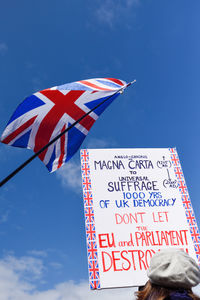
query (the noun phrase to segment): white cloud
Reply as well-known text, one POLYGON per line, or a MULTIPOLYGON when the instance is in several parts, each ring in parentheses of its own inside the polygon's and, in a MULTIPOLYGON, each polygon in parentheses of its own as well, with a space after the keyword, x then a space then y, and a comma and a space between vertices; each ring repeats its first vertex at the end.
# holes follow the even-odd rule
POLYGON ((33 256, 46 257, 47 256, 47 252, 46 251, 38 250, 32 250, 28 252, 29 254, 33 256))
POLYGON ((41 261, 35 260, 31 257, 22 257, 18 259, 11 254, 0 261, 0 299, 3 300, 11 300, 9 299, 16 300, 21 299, 25 300, 27 292, 29 294, 34 287, 30 282, 36 278, 40 277, 42 273, 43 265, 41 261), (24 280, 24 276, 28 276, 29 280, 24 280))
POLYGON ((103 148, 113 147, 117 144, 114 141, 110 140, 109 141, 105 139, 91 138, 92 139, 88 139, 88 141, 86 145, 86 146, 88 149, 103 148))
POLYGON ((23 299, 25 300, 25 296, 32 288, 32 287, 29 283, 21 281, 20 279, 17 273, 16 273, 11 269, 5 266, 4 264, 0 263, 0 290, 1 300, 8 300, 12 299, 14 300, 23 299))
POLYGON ((109 0, 107 1, 99 7, 97 11, 96 12, 97 17, 101 22, 105 23, 111 27, 113 26, 114 17, 115 17, 114 9, 112 7, 111 9, 111 4, 109 3, 113 2, 109 0))
POLYGON ((3 300, 99 300, 103 298, 105 300, 133 300, 133 289, 120 289, 110 290, 94 291, 90 291, 87 281, 83 281, 79 283, 76 283, 72 281, 64 282, 57 285, 51 289, 40 291, 35 282, 34 281, 34 285, 29 283, 37 279, 41 279, 37 282, 41 281, 44 269, 45 269, 42 261, 29 256, 18 258, 10 255, 0 261, 0 299, 3 300))
MULTIPOLYGON (((133 289, 119 289, 105 290, 93 291, 89 290, 88 283, 86 282, 82 282, 78 284, 76 284, 73 282, 66 282, 56 286, 54 290, 49 291, 49 294, 54 291, 54 298, 51 298, 51 300, 98 300, 102 299, 107 300, 132 300, 134 299, 133 294, 134 293, 133 289)), ((35 298, 38 300, 45 300, 49 298, 47 298, 35 298)))
POLYGON ((97 4, 96 14, 97 18, 100 22, 105 24, 112 28, 114 25, 114 23, 128 13, 132 7, 138 5, 140 2, 140 0, 107 0, 103 1, 98 2, 100 3, 99 6, 97 4))
POLYGON ((58 270, 62 268, 63 267, 62 264, 56 262, 53 262, 49 263, 49 265, 50 266, 56 270, 58 270))
POLYGON ((131 7, 133 5, 138 5, 140 2, 140 0, 127 0, 125 1, 127 6, 127 7, 131 7))
POLYGON ((7 52, 8 48, 7 44, 4 42, 0 42, 0 55, 3 55, 7 52))
MULTIPOLYGON (((134 294, 135 288, 112 289, 93 291, 89 290, 88 282, 84 281, 77 283, 70 281, 60 283, 49 289, 41 291, 37 285, 37 279, 39 283, 43 277, 44 266, 43 261, 27 256, 19 258, 14 257, 14 255, 10 255, 0 261, 0 299, 3 300, 98 300, 102 299, 107 300, 135 300, 134 294), (34 285, 29 283, 34 281, 35 279, 34 285)), ((195 288, 195 292, 200 296, 200 286, 195 288)))
POLYGON ((81 162, 77 163, 73 161, 69 161, 60 169, 56 172, 56 176, 60 179, 63 186, 64 187, 70 188, 75 191, 79 193, 81 190, 81 174, 80 163, 81 162))
POLYGON ((9 211, 7 211, 1 215, 0 216, 0 223, 4 223, 7 222, 9 213, 9 211))
POLYGON ((12 255, 7 255, 0 263, 0 265, 5 267, 22 276, 25 274, 32 278, 33 280, 41 278, 42 275, 45 268, 44 267, 42 260, 40 259, 29 256, 24 256, 20 258, 17 258, 12 255))
POLYGON ((43 89, 43 80, 42 79, 38 77, 34 77, 33 79, 32 77, 31 83, 34 91, 38 91, 43 89))

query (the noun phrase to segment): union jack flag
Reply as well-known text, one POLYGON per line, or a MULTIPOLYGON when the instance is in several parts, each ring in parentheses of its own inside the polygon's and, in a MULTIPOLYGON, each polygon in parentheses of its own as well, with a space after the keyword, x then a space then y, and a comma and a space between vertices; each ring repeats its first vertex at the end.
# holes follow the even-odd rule
POLYGON ((90 288, 93 289, 100 289, 101 285, 100 287, 100 280, 90 280, 90 288))
POLYGON ((88 241, 87 243, 88 259, 91 260, 96 260, 96 261, 98 260, 97 253, 97 245, 95 241, 88 241))
POLYGON ((86 191, 91 190, 91 179, 88 177, 83 177, 82 182, 83 191, 86 191))
POLYGON ((175 166, 179 166, 180 162, 179 164, 179 159, 177 153, 173 153, 175 154, 171 154, 171 159, 174 165, 175 166))
POLYGON ((81 163, 81 167, 82 177, 86 177, 84 176, 88 177, 90 174, 90 168, 89 163, 83 162, 85 163, 81 163))
POLYGON ((192 209, 191 210, 187 210, 185 211, 186 215, 187 221, 189 224, 189 226, 193 226, 197 225, 194 213, 192 209))
MULTIPOLYGON (((95 242, 96 238, 96 232, 95 225, 90 223, 86 223, 85 225, 86 229, 86 235, 87 241, 91 241, 94 240, 95 242)), ((92 216, 91 217, 92 219, 92 216)))
POLYGON ((200 261, 200 245, 198 244, 194 244, 194 247, 198 261, 199 263, 200 261))
MULTIPOLYGON (((85 219, 86 223, 93 223, 94 225, 94 211, 93 207, 89 206, 90 207, 85 207, 85 219)), ((91 230, 91 228, 87 229, 90 230, 91 230)), ((95 226, 94 229, 95 231, 95 226)))
POLYGON ((180 193, 183 194, 188 194, 187 188, 185 182, 186 181, 180 180, 178 183, 180 193))
POLYGON ((107 98, 110 97, 108 101, 105 102, 84 118, 39 155, 39 157, 44 163, 50 172, 55 171, 71 158, 79 148, 90 129, 99 116, 105 109, 120 93, 121 89, 127 87, 127 82, 112 78, 97 78, 95 79, 83 80, 43 90, 28 97, 19 105, 11 117, 1 137, 1 142, 17 147, 32 149, 36 153, 83 116, 107 98))
POLYGON ((88 266, 89 264, 89 275, 90 279, 94 280, 97 279, 95 280, 99 279, 99 266, 97 261, 91 260, 90 259, 88 266))
POLYGON ((175 171, 176 177, 180 180, 184 179, 183 178, 183 173, 181 169, 181 168, 176 166, 174 169, 175 171))
POLYGON ((190 231, 193 242, 194 243, 195 243, 199 244, 200 242, 200 237, 199 233, 198 228, 197 226, 192 226, 194 227, 190 227, 190 231))
POLYGON ((183 194, 182 197, 182 201, 183 205, 186 210, 190 209, 191 211, 192 207, 191 202, 189 196, 190 195, 183 194))
POLYGON ((85 208, 87 206, 93 206, 93 196, 91 191, 85 191, 87 192, 83 191, 84 203, 85 208))
POLYGON ((89 160, 89 152, 87 150, 83 149, 81 151, 81 162, 88 162, 89 160))
POLYGON ((86 191, 88 192, 83 192, 84 200, 84 205, 85 207, 89 206, 93 206, 93 196, 91 191, 86 191))

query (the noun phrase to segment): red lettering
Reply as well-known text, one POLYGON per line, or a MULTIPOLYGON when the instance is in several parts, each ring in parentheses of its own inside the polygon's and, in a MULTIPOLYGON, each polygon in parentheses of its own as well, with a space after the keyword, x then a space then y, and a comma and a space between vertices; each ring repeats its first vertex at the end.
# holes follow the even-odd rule
POLYGON ((158 212, 156 213, 154 212, 152 213, 153 217, 153 221, 156 222, 168 222, 168 212, 158 212))
POLYGON ((132 268, 135 270, 139 269, 142 270, 146 270, 149 266, 149 262, 152 256, 155 252, 154 250, 150 249, 143 252, 142 250, 133 250, 113 251, 109 252, 102 251, 101 256, 102 256, 102 260, 103 272, 107 272, 111 270, 115 272, 127 271, 131 269, 132 268))
POLYGON ((139 246, 139 241, 141 238, 141 232, 135 232, 135 237, 137 246, 139 246))
POLYGON ((139 262, 140 270, 142 270, 142 264, 143 264, 145 271, 147 268, 147 266, 143 260, 144 256, 144 252, 142 250, 138 250, 138 254, 139 262))
POLYGON ((143 215, 147 213, 144 212, 140 212, 133 214, 131 213, 127 214, 127 213, 122 215, 117 213, 115 214, 115 218, 116 224, 123 224, 121 223, 127 224, 131 224, 140 222, 143 223, 143 215))
POLYGON ((112 258, 109 254, 109 253, 102 251, 101 255, 102 253, 102 258, 103 272, 106 272, 110 270, 112 266, 112 258), (109 258, 110 262, 110 264, 106 269, 106 261, 108 261, 109 258), (104 256, 107 255, 108 256, 107 260, 105 260, 104 256))
POLYGON ((122 219, 121 215, 116 213, 115 215, 116 223, 117 224, 121 224, 122 223, 122 219), (117 218, 121 218, 121 220, 119 219, 117 218))
POLYGON ((106 234, 100 234, 98 235, 99 239, 99 247, 102 248, 107 248, 116 247, 115 242, 114 235, 115 234, 111 233, 111 239, 108 233, 104 233, 106 234))
POLYGON ((122 265, 123 270, 127 271, 131 268, 131 264, 129 260, 124 256, 124 253, 128 254, 129 253, 125 250, 121 252, 121 256, 124 260, 128 262, 128 266, 126 269, 123 262, 122 265))
POLYGON ((120 261, 120 257, 118 258, 115 256, 118 254, 120 254, 120 251, 112 251, 113 265, 114 271, 122 271, 122 268, 117 269, 116 262, 119 261, 120 261))
POLYGON ((130 233, 130 240, 128 241, 119 241, 118 244, 119 247, 132 246, 134 246, 132 233, 130 233))
POLYGON ((155 254, 155 251, 153 250, 149 251, 151 250, 147 250, 146 252, 145 250, 145 259, 147 268, 149 268, 149 264, 151 257, 152 259, 153 254, 155 254), (148 257, 149 255, 149 259, 148 257))
POLYGON ((130 250, 127 252, 131 253, 132 257, 132 261, 134 270, 136 270, 135 262, 134 253, 134 252, 138 250, 130 250))

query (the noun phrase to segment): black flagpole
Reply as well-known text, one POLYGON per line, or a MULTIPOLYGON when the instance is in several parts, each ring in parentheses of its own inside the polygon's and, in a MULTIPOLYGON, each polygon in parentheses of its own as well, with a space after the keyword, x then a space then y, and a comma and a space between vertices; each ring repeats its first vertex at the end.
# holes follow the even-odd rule
POLYGON ((135 80, 134 80, 118 90, 113 94, 105 99, 100 103, 97 105, 87 113, 67 128, 43 147, 37 152, 22 164, 5 178, 0 182, 0 187, 1 187, 14 176, 28 164, 35 158, 40 155, 40 154, 57 140, 64 134, 72 128, 77 124, 83 119, 96 109, 107 101, 111 98, 118 93, 122 91, 129 86, 135 82, 137 81, 135 80))

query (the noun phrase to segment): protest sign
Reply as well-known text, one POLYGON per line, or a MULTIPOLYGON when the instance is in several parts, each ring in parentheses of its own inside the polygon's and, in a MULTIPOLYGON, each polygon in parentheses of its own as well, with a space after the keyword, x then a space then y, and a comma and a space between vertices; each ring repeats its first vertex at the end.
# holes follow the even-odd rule
POLYGON ((83 191, 88 259, 90 285, 91 289, 136 286, 144 285, 147 280, 146 271, 149 266, 149 262, 153 254, 161 249, 170 247, 184 249, 200 264, 200 236, 185 181, 179 159, 175 148, 162 148, 160 149, 93 149, 81 150, 82 181, 83 191))

